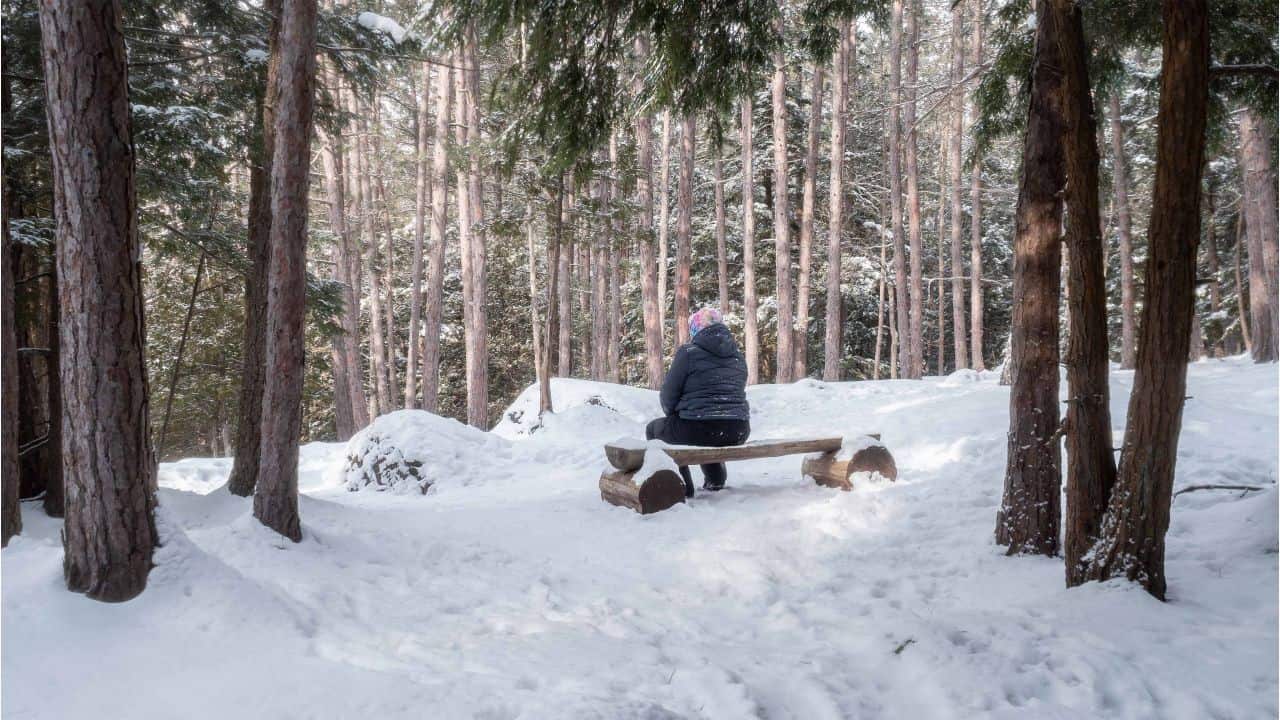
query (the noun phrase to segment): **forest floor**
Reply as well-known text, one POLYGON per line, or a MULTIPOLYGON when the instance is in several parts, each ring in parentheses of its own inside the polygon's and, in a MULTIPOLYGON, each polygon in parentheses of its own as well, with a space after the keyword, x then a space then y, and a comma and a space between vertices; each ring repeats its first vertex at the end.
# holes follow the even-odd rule
MULTIPOLYGON (((103 605, 64 591, 58 523, 26 503, 23 533, 3 553, 3 717, 8 718, 431 718, 655 720, 663 718, 1266 718, 1277 714, 1277 367, 1234 359, 1193 364, 1175 486, 1213 483, 1265 486, 1261 492, 1194 491, 1175 498, 1168 540, 1169 603, 1160 603, 1132 584, 1116 581, 1066 590, 1061 559, 1004 556, 992 537, 1004 470, 1008 394, 991 373, 902 381, 752 387, 754 438, 880 432, 900 464, 899 482, 863 481, 846 494, 801 479, 798 456, 730 465, 729 489, 648 517, 602 503, 597 488, 604 442, 643 433, 643 421, 659 411, 655 392, 582 381, 555 381, 556 415, 530 435, 537 396, 527 390, 492 434, 459 427, 420 437, 434 486, 428 495, 345 489, 342 444, 306 445, 300 475, 304 541, 294 545, 260 527, 250 516, 251 502, 225 492, 228 459, 195 459, 161 465, 159 523, 164 540, 146 593, 125 605, 103 605)), ((1115 428, 1119 439, 1132 372, 1113 372, 1115 428)))

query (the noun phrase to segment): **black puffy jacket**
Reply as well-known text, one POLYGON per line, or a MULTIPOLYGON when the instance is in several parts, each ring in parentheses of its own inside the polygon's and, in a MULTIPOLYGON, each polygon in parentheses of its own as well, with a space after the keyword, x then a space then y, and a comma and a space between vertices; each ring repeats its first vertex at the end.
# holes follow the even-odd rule
POLYGON ((664 413, 692 420, 749 420, 749 408, 745 393, 747 370, 745 360, 728 328, 717 322, 698 332, 690 342, 678 348, 663 384, 660 397, 664 413))

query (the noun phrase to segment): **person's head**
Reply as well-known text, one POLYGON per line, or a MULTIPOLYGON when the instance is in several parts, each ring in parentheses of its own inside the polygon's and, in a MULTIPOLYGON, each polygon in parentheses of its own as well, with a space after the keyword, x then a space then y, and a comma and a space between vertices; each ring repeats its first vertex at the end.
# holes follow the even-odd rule
POLYGON ((691 314, 688 321, 690 337, 694 336, 700 331, 714 324, 723 323, 723 316, 719 309, 712 307, 703 307, 691 314))

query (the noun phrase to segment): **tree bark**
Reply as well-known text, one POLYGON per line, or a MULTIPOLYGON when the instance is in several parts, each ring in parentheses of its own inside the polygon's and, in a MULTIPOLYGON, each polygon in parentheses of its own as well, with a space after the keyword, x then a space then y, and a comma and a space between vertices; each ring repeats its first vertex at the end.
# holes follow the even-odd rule
POLYGON ((1066 205, 1067 222, 1065 240, 1068 251, 1068 297, 1069 335, 1066 358, 1069 391, 1066 408, 1067 506, 1065 545, 1067 586, 1084 583, 1088 551, 1096 541, 1117 474, 1112 447, 1109 378, 1109 345, 1107 323, 1107 293, 1099 206, 1099 151, 1088 64, 1090 49, 1086 44, 1082 12, 1075 0, 1051 0, 1049 11, 1056 16, 1055 25, 1061 29, 1058 44, 1062 59, 1065 121, 1066 205))
POLYGON ((916 111, 919 49, 919 20, 920 8, 917 0, 909 0, 909 7, 905 19, 905 29, 907 40, 906 78, 903 92, 904 114, 903 121, 907 129, 903 151, 905 157, 907 217, 910 247, 910 316, 908 352, 910 361, 908 378, 919 379, 923 375, 924 353, 923 327, 924 299, 922 276, 924 250, 922 241, 917 140, 918 136, 916 111))
POLYGON ((609 147, 609 161, 610 173, 606 181, 606 217, 608 236, 606 246, 609 290, 608 313, 609 318, 606 380, 616 384, 620 382, 620 368, 622 308, 621 290, 622 282, 622 267, 618 239, 619 235, 617 222, 614 218, 615 211, 614 202, 618 195, 616 181, 618 174, 618 161, 617 140, 616 132, 610 134, 609 147))
POLYGON ((438 69, 435 88, 436 94, 436 113, 432 153, 430 254, 428 260, 427 291, 424 299, 425 313, 424 340, 422 366, 422 407, 429 412, 437 412, 439 407, 439 387, 444 273, 446 258, 448 195, 448 134, 452 111, 452 69, 450 65, 455 56, 451 55, 438 69))
MULTIPOLYGON (((0 395, 3 404, 0 408, 0 530, 0 547, 6 546, 11 538, 21 532, 22 520, 19 500, 20 486, 18 451, 18 373, 15 319, 16 301, 14 286, 13 260, 11 255, 12 239, 9 226, 10 206, 13 201, 12 189, 6 181, 4 196, 0 203, 3 235, 0 239, 0 329, 0 371, 0 385, 8 389, 0 395)), ((11 110, 9 79, 4 77, 4 111, 6 116, 11 110)))
POLYGON ((608 286, 607 245, 611 242, 610 227, 603 210, 607 205, 607 191, 603 180, 599 179, 594 182, 597 207, 602 210, 596 215, 600 220, 600 228, 589 248, 592 268, 591 289, 591 330, 593 341, 591 360, 591 380, 604 381, 607 372, 608 330, 609 321, 608 312, 608 286))
POLYGON ((660 302, 659 321, 665 335, 665 324, 669 307, 667 297, 669 274, 669 222, 670 202, 669 195, 671 115, 670 110, 664 110, 662 118, 662 128, 659 191, 660 199, 658 241, 659 254, 658 265, 658 293, 660 302))
POLYGON ((1277 196, 1275 170, 1272 160, 1272 133, 1262 115, 1252 108, 1245 108, 1240 116, 1241 156, 1243 208, 1246 218, 1246 234, 1249 251, 1249 279, 1252 340, 1251 353, 1255 362, 1275 362, 1280 356, 1280 327, 1280 304, 1277 299, 1280 258, 1277 246, 1277 196))
POLYGON ((1046 11, 1044 0, 1037 3, 1035 50, 1015 221, 1011 350, 1012 378, 1007 464, 1002 504, 997 517, 996 543, 1007 547, 1009 554, 1034 553, 1052 556, 1058 553, 1060 518, 1060 474, 1058 380, 1062 197, 1065 181, 1065 162, 1062 143, 1064 124, 1062 61, 1057 39, 1062 30, 1056 14, 1046 11))
POLYGON ((1165 0, 1162 4, 1163 55, 1157 137, 1156 173, 1148 238, 1150 253, 1137 362, 1117 482, 1086 577, 1101 580, 1122 575, 1138 582, 1158 599, 1165 599, 1164 542, 1169 520, 1177 447, 1186 392, 1186 364, 1196 276, 1196 251, 1199 239, 1201 182, 1208 100, 1209 62, 1208 6, 1205 0, 1165 0))
MULTIPOLYGON (((983 287, 982 216, 982 156, 975 153, 971 172, 970 195, 970 241, 971 245, 970 268, 970 324, 972 368, 978 371, 985 370, 984 349, 985 312, 983 287)), ((974 0, 973 5, 973 22, 971 66, 976 69, 982 65, 985 14, 983 0, 974 0)), ((971 126, 976 126, 981 113, 976 98, 977 86, 975 82, 970 103, 971 126)))
POLYGON ((753 385, 759 383, 759 351, 758 308, 755 261, 755 206, 754 201, 755 185, 753 149, 753 114, 752 101, 750 96, 743 98, 740 114, 740 136, 742 171, 743 280, 744 308, 744 347, 748 374, 747 383, 753 385))
POLYGON ((427 206, 431 192, 428 157, 430 142, 429 101, 431 64, 424 61, 421 67, 422 77, 417 99, 415 159, 416 183, 410 310, 410 322, 407 337, 407 360, 404 391, 404 407, 412 409, 418 407, 418 385, 420 357, 418 351, 421 341, 422 287, 424 276, 424 250, 427 206))
MULTIPOLYGON (((637 189, 640 207, 638 237, 645 346, 646 374, 648 385, 652 390, 661 387, 663 375, 663 339, 660 307, 661 303, 658 287, 658 270, 656 265, 655 240, 653 230, 653 198, 652 115, 642 114, 637 118, 636 129, 637 158, 638 164, 637 189)), ((639 58, 647 58, 649 53, 649 39, 642 34, 636 41, 636 53, 639 58)), ((637 74, 635 89, 637 96, 643 89, 643 79, 637 74)))
POLYGON ((481 159, 479 149, 481 130, 479 110, 480 70, 476 55, 477 42, 474 28, 469 28, 464 47, 467 82, 466 122, 469 129, 468 142, 469 165, 467 172, 467 182, 470 199, 471 225, 467 244, 463 245, 470 268, 463 268, 464 300, 471 306, 471 320, 465 324, 467 404, 469 425, 488 430, 488 386, 487 259, 486 239, 484 229, 481 159))
POLYGON ((255 113, 255 130, 259 135, 251 139, 251 157, 247 248, 249 272, 245 279, 245 323, 242 350, 241 385, 235 454, 227 485, 229 492, 244 497, 252 495, 258 481, 261 452, 261 423, 265 367, 266 315, 271 222, 270 180, 274 153, 275 97, 274 90, 279 62, 280 0, 272 0, 265 7, 272 19, 268 33, 270 51, 260 102, 259 112, 255 113))
POLYGON ((189 334, 191 322, 193 318, 206 263, 206 254, 202 251, 199 258, 195 278, 193 284, 173 365, 171 369, 170 380, 156 453, 158 458, 163 458, 165 449, 175 392, 180 376, 181 367, 189 334))
POLYGON ((771 88, 772 95, 774 212, 777 343, 775 383, 790 383, 794 378, 794 362, 795 358, 791 266, 791 248, 789 234, 787 138, 786 85, 786 72, 782 50, 777 50, 773 58, 774 69, 771 88))
POLYGON ((1121 368, 1132 369, 1136 361, 1136 295, 1128 186, 1127 162, 1124 149, 1124 133, 1119 96, 1114 91, 1109 98, 1109 122, 1111 127, 1113 159, 1113 181, 1118 229, 1118 247, 1121 294, 1121 316, 1122 322, 1121 345, 1121 368))
MULTIPOLYGON (((839 38, 833 62, 832 83, 832 113, 830 137, 829 224, 828 235, 823 380, 833 382, 841 380, 842 303, 841 282, 841 244, 843 233, 844 165, 849 56, 856 39, 856 24, 849 22, 839 25, 839 38)), ((877 365, 879 352, 879 335, 877 335, 877 365)))
MULTIPOLYGON (((385 188, 385 168, 382 147, 383 126, 381 116, 381 96, 376 92, 372 99, 372 132, 370 136, 370 167, 375 195, 373 206, 382 217, 382 231, 385 243, 381 260, 382 270, 380 274, 382 298, 382 307, 384 314, 384 345, 385 357, 384 364, 388 387, 386 413, 397 409, 397 342, 395 329, 393 284, 395 263, 394 254, 394 236, 392 231, 388 198, 385 188)), ((378 290, 376 282, 371 288, 371 293, 376 294, 378 290)))
POLYGON ((729 309, 728 292, 728 266, 725 209, 723 185, 723 171, 722 148, 716 144, 712 149, 715 154, 713 164, 714 186, 714 212, 715 224, 714 228, 717 250, 717 272, 718 306, 721 311, 727 313, 729 309))
POLYGON ((298 500, 297 462, 301 427, 301 403, 304 378, 306 259, 310 149, 313 114, 317 20, 316 0, 282 0, 278 75, 275 87, 270 90, 275 97, 275 143, 271 179, 272 221, 267 299, 266 371, 264 383, 262 423, 262 450, 258 484, 254 498, 254 515, 266 526, 296 542, 301 540, 298 500))
POLYGON ((126 57, 120 5, 112 0, 94 0, 77 3, 43 3, 39 8, 57 237, 57 270, 59 291, 62 412, 66 496, 63 532, 64 574, 69 589, 103 601, 125 601, 138 595, 145 587, 157 538, 154 522, 156 463, 150 440, 141 272, 135 213, 135 157, 131 133, 126 57))
MULTIPOLYGON (((889 61, 890 93, 890 104, 888 125, 890 201, 891 208, 890 229, 894 242, 893 263, 894 271, 895 311, 893 340, 902 340, 898 332, 905 333, 910 326, 907 270, 902 197, 901 140, 903 92, 901 73, 902 35, 904 0, 893 0, 891 7, 889 61)), ((900 352, 892 353, 896 359, 893 377, 901 376, 910 377, 910 352, 905 352, 900 341, 890 347, 897 347, 900 352)))
POLYGON ((357 203, 360 209, 361 232, 364 245, 363 252, 364 275, 368 278, 368 284, 371 364, 374 378, 374 406, 373 413, 375 417, 391 411, 391 390, 388 382, 386 342, 382 297, 380 291, 382 283, 377 258, 379 251, 375 227, 375 214, 372 177, 372 164, 370 158, 369 124, 354 93, 351 97, 352 112, 358 115, 356 148, 357 168, 357 203))
POLYGON ((821 123, 824 76, 822 65, 814 65, 811 89, 811 108, 808 127, 805 161, 805 172, 802 193, 801 225, 800 230, 798 284, 796 302, 796 323, 795 356, 793 376, 797 380, 807 375, 807 360, 809 313, 812 271, 812 251, 817 172, 818 139, 821 123))
POLYGON ((1233 253, 1237 306, 1241 336, 1246 352, 1252 355, 1252 335, 1249 327, 1246 286, 1243 281, 1241 267, 1241 254, 1246 250, 1247 242, 1245 236, 1245 213, 1242 207, 1237 214, 1235 249, 1233 253))
MULTIPOLYGON (((639 249, 642 310, 644 329, 646 380, 651 390, 661 386, 663 371, 662 342, 662 329, 659 313, 658 281, 654 246, 653 221, 653 199, 652 115, 642 114, 637 118, 635 132, 637 151, 637 191, 639 206, 637 245, 639 249)), ((636 39, 636 55, 643 60, 649 53, 649 42, 646 35, 636 39)), ((638 73, 634 82, 634 92, 639 94, 643 87, 643 78, 638 73)))
POLYGON ((1212 357, 1223 357, 1223 341, 1222 324, 1217 318, 1222 306, 1220 273, 1221 274, 1220 258, 1218 253, 1216 231, 1216 194, 1211 186, 1206 193, 1207 207, 1207 222, 1205 242, 1211 316, 1215 318, 1213 335, 1210 339, 1212 357))
MULTIPOLYGON (((557 249, 557 277, 556 284, 558 308, 558 377, 568 377, 572 376, 572 337, 573 323, 571 286, 572 280, 572 261, 574 253, 574 242, 573 231, 570 221, 570 208, 572 204, 572 186, 568 191, 570 197, 561 201, 560 225, 561 234, 557 249)), ((569 183, 573 182, 572 173, 569 173, 569 183)))
POLYGON ((696 147, 695 117, 691 114, 683 116, 681 132, 681 158, 678 193, 677 246, 675 289, 676 346, 681 346, 690 340, 688 321, 690 310, 690 290, 693 194, 693 182, 696 147))
POLYGON ((952 317, 955 364, 957 369, 969 367, 969 350, 966 337, 967 325, 965 307, 965 290, 963 265, 962 145, 964 130, 964 9, 961 3, 952 4, 951 69, 951 100, 950 129, 948 151, 949 155, 950 211, 951 216, 950 237, 952 317))

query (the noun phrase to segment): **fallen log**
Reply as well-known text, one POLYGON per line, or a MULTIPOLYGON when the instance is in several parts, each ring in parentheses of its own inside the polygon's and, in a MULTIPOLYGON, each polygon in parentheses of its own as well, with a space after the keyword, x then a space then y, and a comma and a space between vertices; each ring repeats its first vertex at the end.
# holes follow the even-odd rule
POLYGON ((614 505, 630 508, 642 514, 648 514, 664 510, 685 501, 685 485, 679 474, 672 470, 663 468, 654 471, 642 477, 638 477, 641 469, 606 471, 602 473, 599 484, 602 499, 614 505))
POLYGON ((848 491, 852 489, 852 475, 858 472, 875 472, 891 481, 897 480, 896 462, 890 452, 883 445, 872 444, 857 450, 850 454, 834 451, 806 457, 802 463, 802 474, 812 478, 820 485, 848 491))

